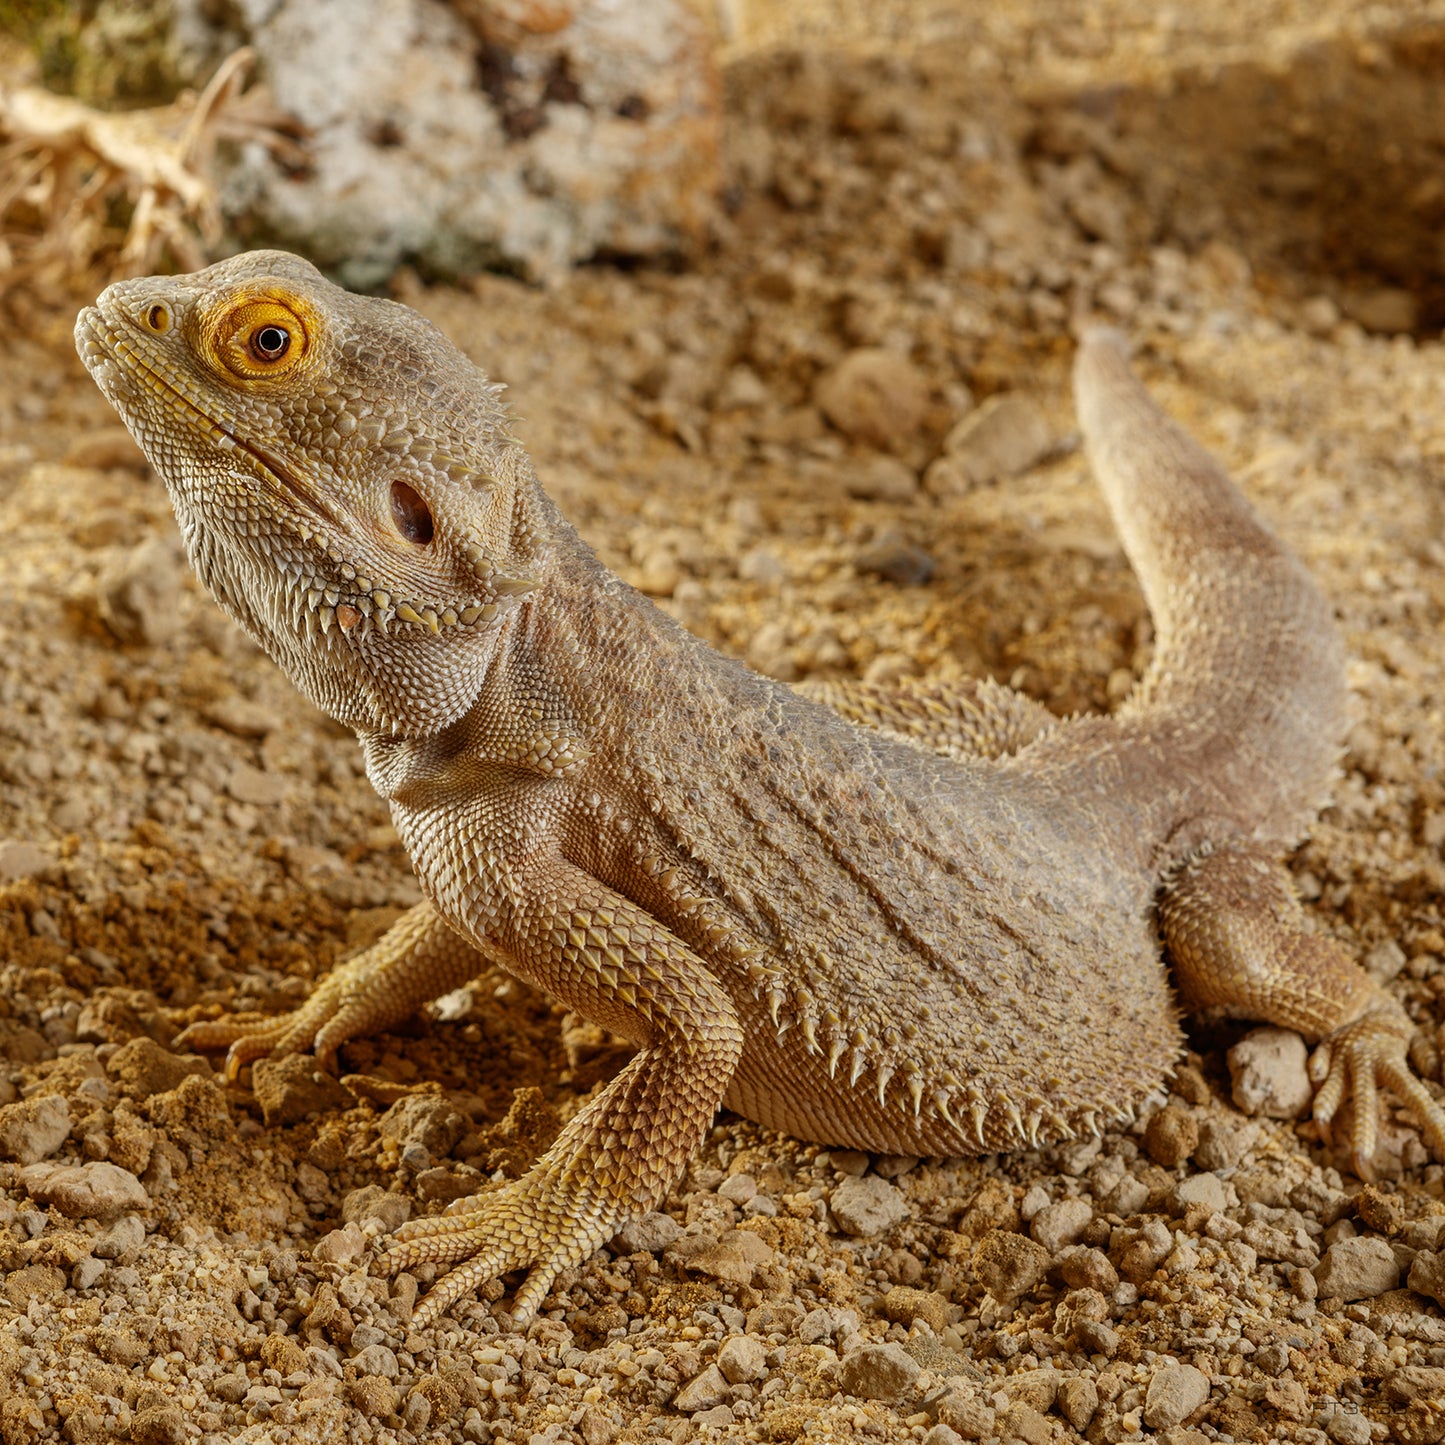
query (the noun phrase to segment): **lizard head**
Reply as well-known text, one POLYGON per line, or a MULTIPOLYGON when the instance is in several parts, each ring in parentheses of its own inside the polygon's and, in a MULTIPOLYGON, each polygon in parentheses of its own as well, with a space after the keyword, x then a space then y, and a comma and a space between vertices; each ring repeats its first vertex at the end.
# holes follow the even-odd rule
POLYGON ((507 432, 499 391, 431 323, 402 304, 345 292, 295 255, 262 250, 184 276, 143 278, 115 283, 77 319, 76 342, 82 360, 166 484, 196 573, 219 601, 317 704, 352 727, 406 736, 426 735, 458 719, 475 700, 497 632, 533 586, 525 573, 533 541, 525 515, 531 465, 507 432))

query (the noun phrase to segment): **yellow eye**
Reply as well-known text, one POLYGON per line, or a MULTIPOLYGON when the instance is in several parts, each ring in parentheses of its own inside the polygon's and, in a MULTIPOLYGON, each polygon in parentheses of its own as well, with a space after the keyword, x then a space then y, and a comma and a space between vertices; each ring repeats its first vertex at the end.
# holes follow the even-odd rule
POLYGON ((309 338, 301 317, 287 305, 273 298, 249 299, 236 306, 223 317, 216 331, 213 346, 218 360, 235 375, 247 379, 279 376, 288 372, 305 356, 309 338))

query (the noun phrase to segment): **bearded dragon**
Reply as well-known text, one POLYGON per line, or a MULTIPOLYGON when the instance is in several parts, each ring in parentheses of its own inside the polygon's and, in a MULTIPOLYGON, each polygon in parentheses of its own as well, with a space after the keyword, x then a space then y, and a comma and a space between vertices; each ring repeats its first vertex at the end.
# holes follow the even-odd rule
POLYGON ((1445 1159, 1445 1113, 1409 1066, 1410 1019, 1337 942, 1308 930, 1281 859, 1324 803, 1345 727, 1344 655, 1327 603, 1218 466, 1147 398, 1110 333, 1086 335, 1076 365, 1077 402, 1088 451, 1153 616, 1158 638, 1149 670, 1117 713, 1062 721, 1000 685, 831 685, 810 698, 716 653, 600 564, 541 488, 494 386, 424 318, 395 302, 345 293, 296 256, 261 250, 192 274, 117 282, 76 323, 78 352, 168 488, 189 556, 202 583, 307 696, 358 734, 369 778, 387 802, 426 896, 378 944, 333 972, 299 1011, 278 1020, 193 1025, 187 1042, 230 1049, 230 1063, 309 1048, 328 1061, 344 1040, 386 1027, 493 963, 637 1046, 635 1056, 524 1175, 398 1230, 389 1263, 452 1265, 417 1311, 422 1324, 500 1273, 524 1270, 513 1320, 531 1317, 559 1272, 582 1261, 637 1213, 660 1206, 723 1104, 769 1127, 839 1147, 959 1157, 1093 1134, 1156 1092, 1182 1049, 1178 1002, 1292 1027, 1317 1041, 1315 1116, 1326 1129, 1349 1096, 1356 1166, 1370 1167, 1382 1084, 1410 1105, 1435 1156, 1445 1159))

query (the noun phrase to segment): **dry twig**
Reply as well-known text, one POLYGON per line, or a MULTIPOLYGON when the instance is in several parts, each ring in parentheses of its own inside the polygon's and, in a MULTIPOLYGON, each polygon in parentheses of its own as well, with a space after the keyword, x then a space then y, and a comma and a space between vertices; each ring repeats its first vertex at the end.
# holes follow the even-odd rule
POLYGON ((0 295, 23 282, 60 282, 96 273, 132 275, 154 271, 165 258, 186 271, 203 266, 222 229, 212 165, 218 140, 258 140, 292 166, 305 161, 300 146, 283 132, 284 119, 273 112, 262 86, 241 94, 253 57, 248 49, 238 49, 224 61, 200 95, 188 91, 168 106, 118 113, 103 112, 38 87, 0 88, 0 295))

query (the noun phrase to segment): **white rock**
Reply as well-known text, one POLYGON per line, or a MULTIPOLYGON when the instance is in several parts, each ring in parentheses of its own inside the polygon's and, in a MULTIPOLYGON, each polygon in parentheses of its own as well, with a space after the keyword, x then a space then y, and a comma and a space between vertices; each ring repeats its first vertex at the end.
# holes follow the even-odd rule
POLYGON ((43 1164, 33 1165, 21 1172, 21 1181, 32 1197, 73 1218, 93 1218, 107 1220, 127 1211, 142 1208, 149 1203, 149 1198, 139 1179, 133 1173, 108 1162, 92 1162, 84 1165, 55 1167, 43 1164))
POLYGON ((1046 417, 1034 399, 1019 393, 1007 393, 990 398, 959 421, 945 439, 942 458, 926 471, 923 484, 935 496, 955 495, 1000 478, 1015 475, 1037 464, 1053 447, 1053 436, 1046 417))
POLYGON ((168 54, 199 83, 226 49, 249 44, 277 109, 295 116, 308 130, 306 175, 259 145, 240 146, 223 171, 222 205, 229 215, 244 213, 268 235, 297 246, 355 288, 383 282, 408 255, 442 272, 476 270, 501 256, 544 277, 603 248, 634 255, 675 248, 700 231, 712 207, 720 117, 714 52, 701 16, 684 0, 627 0, 626 4, 524 3, 505 0, 450 5, 428 0, 272 0, 226 8, 224 22, 207 21, 211 7, 187 3, 166 42, 168 54))
POLYGON ((0 1157, 12 1159, 23 1165, 34 1164, 52 1155, 68 1138, 71 1127, 71 1118, 67 1100, 55 1094, 42 1097, 23 1100, 0 1108, 0 1157))
POLYGON ((717 1364, 724 1377, 732 1384, 749 1383, 761 1377, 766 1372, 766 1351, 759 1341, 746 1335, 734 1335, 724 1341, 718 1352, 717 1364))
POLYGON ((1313 1099, 1313 1089, 1307 1073, 1307 1049, 1301 1036, 1293 1031, 1272 1027, 1263 1027, 1251 1031, 1228 1052, 1233 1101, 1244 1113, 1287 1119, 1298 1117, 1306 1111, 1313 1099))
POLYGON ((1393 1250, 1385 1240, 1370 1235, 1338 1240, 1329 1247, 1314 1271, 1319 1297, 1337 1296, 1347 1301, 1375 1297, 1398 1286, 1401 1270, 1393 1250))
POLYGON ((884 1232, 905 1219, 909 1211, 906 1199, 895 1187, 875 1175, 867 1175, 862 1178, 845 1178, 834 1188, 830 1200, 830 1207, 841 1228, 847 1233, 855 1236, 866 1237, 884 1232))
POLYGON ((1152 1429, 1160 1430, 1173 1429, 1206 1402, 1210 1392, 1209 1378, 1194 1366, 1169 1359, 1154 1372, 1146 1394, 1143 1421, 1152 1429))
POLYGON ((1093 1207, 1084 1199, 1070 1198, 1045 1206, 1034 1215, 1030 1227, 1032 1237, 1052 1255, 1056 1255, 1060 1250, 1079 1241, 1093 1217, 1093 1207))

